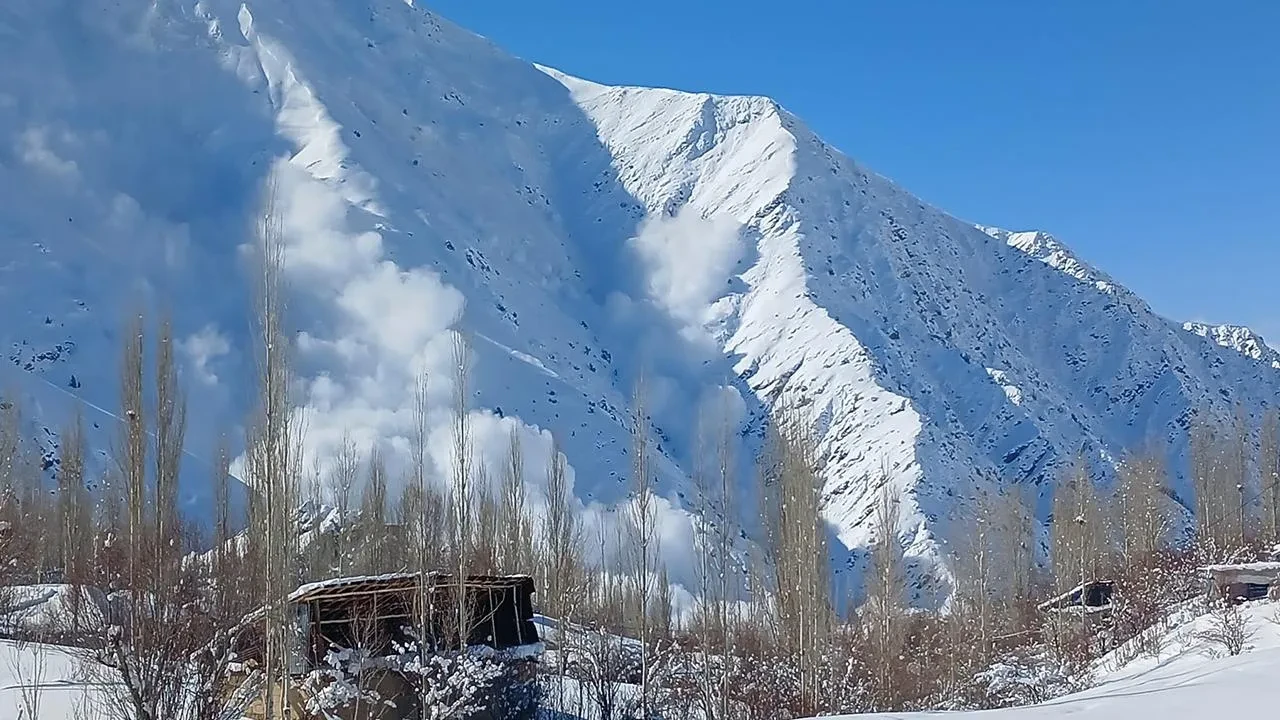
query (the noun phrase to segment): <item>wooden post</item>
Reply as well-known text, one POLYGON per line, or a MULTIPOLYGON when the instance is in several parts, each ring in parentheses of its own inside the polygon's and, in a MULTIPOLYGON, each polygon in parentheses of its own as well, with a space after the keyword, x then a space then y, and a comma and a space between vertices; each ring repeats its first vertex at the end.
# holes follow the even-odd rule
POLYGON ((497 649, 498 643, 497 624, 496 626, 497 605, 495 605, 493 597, 493 588, 489 587, 487 590, 489 605, 488 609, 489 613, 491 632, 491 640, 495 649, 497 649))

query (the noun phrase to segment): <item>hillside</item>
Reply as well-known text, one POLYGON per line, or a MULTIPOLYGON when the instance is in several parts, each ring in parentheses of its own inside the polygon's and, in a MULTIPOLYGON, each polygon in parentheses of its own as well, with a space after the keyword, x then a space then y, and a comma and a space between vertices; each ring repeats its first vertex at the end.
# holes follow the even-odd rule
MULTIPOLYGON (((1124 450, 1153 437, 1166 440, 1180 469, 1190 408, 1205 404, 1225 416, 1238 401, 1257 411, 1280 394, 1277 368, 1165 318, 1047 235, 978 228, 949 216, 833 149, 772 100, 598 85, 530 64, 404 0, 250 0, 88 0, 0 7, 0 336, 10 362, 1 381, 19 392, 51 431, 78 398, 88 405, 98 448, 109 447, 118 327, 133 307, 170 311, 180 332, 193 405, 185 501, 195 510, 209 503, 203 458, 217 433, 236 429, 250 400, 249 301, 242 251, 265 177, 275 169, 293 284, 310 447, 323 457, 345 430, 396 453, 408 431, 413 378, 428 371, 434 463, 448 463, 449 329, 465 330, 476 340, 475 419, 482 457, 495 463, 511 427, 523 432, 531 484, 537 485, 554 431, 568 456, 590 538, 626 493, 629 389, 645 367, 661 464, 664 544, 687 548, 691 526, 682 507, 699 400, 714 398, 733 415, 749 447, 759 436, 763 417, 786 396, 813 409, 825 465, 826 517, 844 549, 858 551, 874 533, 869 519, 882 472, 902 498, 903 544, 916 576, 946 577, 937 564, 960 529, 952 525, 979 485, 1044 484, 1064 460, 1083 448, 1103 474, 1124 450)), ((673 551, 674 576, 688 579, 687 554, 673 551)))
MULTIPOLYGON (((1170 720, 1188 720, 1209 715, 1227 708, 1246 710, 1274 706, 1275 692, 1270 683, 1280 665, 1280 629, 1274 621, 1276 605, 1270 601, 1246 605, 1243 610, 1251 637, 1242 655, 1228 656, 1221 646, 1201 637, 1213 627, 1210 616, 1193 616, 1171 626, 1162 641, 1164 648, 1159 658, 1144 657, 1121 663, 1113 656, 1100 662, 1095 670, 1094 687, 1032 706, 974 712, 949 713, 951 720, 990 718, 1001 720, 1047 720, 1085 715, 1098 720, 1123 720, 1136 717, 1158 717, 1170 720)), ((848 716, 868 720, 922 720, 939 717, 937 713, 897 713, 848 716)))

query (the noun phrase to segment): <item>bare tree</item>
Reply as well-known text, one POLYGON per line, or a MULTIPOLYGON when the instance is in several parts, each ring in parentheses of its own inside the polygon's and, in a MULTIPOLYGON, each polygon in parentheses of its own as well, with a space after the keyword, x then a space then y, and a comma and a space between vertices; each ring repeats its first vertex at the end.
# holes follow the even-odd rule
POLYGON ((1081 454, 1060 477, 1055 490, 1051 530, 1051 550, 1054 574, 1060 590, 1095 579, 1105 564, 1109 548, 1107 529, 1092 480, 1089 476, 1086 458, 1081 454))
POLYGON ((698 518, 696 539, 698 556, 696 567, 698 583, 696 616, 698 643, 703 661, 699 663, 698 693, 701 713, 709 720, 727 717, 729 710, 729 659, 734 652, 735 617, 731 609, 736 598, 730 592, 738 587, 737 568, 734 557, 736 535, 739 531, 733 492, 735 460, 733 432, 728 411, 723 403, 703 403, 699 409, 693 473, 698 518))
MULTIPOLYGON (((210 720, 244 709, 225 694, 236 642, 246 626, 242 617, 256 602, 238 571, 245 566, 220 559, 216 551, 208 561, 181 562, 186 538, 169 483, 177 483, 182 455, 184 400, 171 366, 159 350, 153 388, 157 407, 156 422, 167 424, 166 430, 148 424, 141 405, 144 396, 142 323, 134 322, 125 337, 121 370, 122 438, 116 460, 125 484, 129 543, 122 550, 128 557, 127 583, 116 600, 127 608, 119 617, 109 605, 82 619, 92 636, 80 651, 86 661, 108 670, 114 682, 104 684, 101 694, 114 713, 137 720, 159 720, 182 717, 210 720), (154 460, 155 503, 148 508, 146 466, 149 449, 154 460)), ((117 579, 109 567, 99 567, 98 585, 109 588, 117 579)), ((219 502, 226 502, 226 493, 219 492, 219 502)))
POLYGON ((153 450, 154 474, 157 571, 164 575, 171 571, 169 565, 181 556, 183 534, 178 509, 178 483, 185 437, 186 419, 186 399, 178 379, 171 319, 166 316, 161 320, 156 338, 154 380, 154 407, 153 450))
POLYGON ((226 436, 221 436, 216 443, 211 478, 214 489, 215 511, 213 533, 213 546, 215 561, 220 562, 230 554, 229 544, 232 538, 235 527, 232 520, 230 478, 232 457, 226 436))
POLYGON ((79 566, 87 556, 87 536, 90 521, 89 514, 90 507, 86 489, 85 449, 82 413, 77 409, 72 420, 59 436, 57 482, 60 529, 60 566, 69 578, 79 578, 84 568, 79 566))
POLYGON ((1000 543, 1001 527, 997 518, 1000 502, 989 489, 981 488, 978 493, 968 525, 968 534, 960 551, 953 557, 956 579, 955 602, 967 620, 976 624, 972 627, 977 639, 977 662, 981 664, 990 658, 992 637, 996 630, 995 621, 994 593, 998 593, 996 580, 997 574, 1003 575, 1005 569, 997 556, 996 546, 1000 543))
POLYGON ((1166 548, 1173 523, 1170 513, 1166 479, 1168 475, 1161 450, 1155 446, 1127 457, 1119 466, 1119 488, 1116 506, 1120 512, 1119 524, 1125 565, 1135 569, 1146 568, 1154 556, 1166 548))
POLYGON ((254 292, 256 303, 254 349, 257 374, 257 406, 246 444, 246 477, 253 495, 251 502, 251 545, 258 548, 264 615, 264 709, 268 717, 274 716, 275 686, 288 691, 287 659, 291 630, 285 599, 296 583, 298 568, 297 533, 294 521, 298 498, 304 428, 293 406, 292 344, 288 326, 288 305, 285 284, 285 245, 277 198, 277 184, 273 177, 266 188, 256 233, 257 269, 254 292))
POLYGON ((456 620, 459 631, 459 649, 465 649, 469 616, 465 586, 465 580, 470 571, 472 556, 471 544, 473 515, 472 496, 472 460, 473 452, 470 419, 470 381, 473 362, 473 352, 467 337, 459 332, 454 334, 451 354, 453 375, 452 414, 452 498, 454 551, 456 555, 456 620))
POLYGON ((60 436, 57 478, 57 495, 59 530, 57 537, 60 554, 59 562, 65 582, 69 585, 69 626, 67 630, 73 638, 78 638, 82 630, 81 621, 85 591, 84 586, 90 574, 92 506, 86 489, 85 454, 82 416, 78 407, 73 419, 60 436))
POLYGON ((502 571, 508 573, 527 572, 532 565, 532 529, 526 505, 523 452, 517 428, 513 426, 510 431, 508 445, 504 460, 499 501, 498 526, 501 535, 499 564, 502 571))
POLYGON ((1196 499, 1197 538, 1201 551, 1216 559, 1224 557, 1239 540, 1240 532, 1237 526, 1240 517, 1237 485, 1243 486, 1240 482, 1241 470, 1235 450, 1235 425, 1225 425, 1205 409, 1195 414, 1190 432, 1190 453, 1192 481, 1196 499))
POLYGON ((640 645, 641 681, 640 695, 641 717, 648 718, 650 711, 651 690, 649 686, 650 602, 654 587, 653 573, 657 552, 656 520, 657 513, 653 473, 650 466, 650 444, 645 380, 642 374, 637 381, 633 397, 632 438, 632 488, 628 511, 628 547, 630 554, 629 576, 632 583, 633 616, 640 645))
POLYGON ((900 669, 899 659, 907 642, 905 590, 905 577, 898 537, 899 525, 898 499, 892 495, 887 478, 882 474, 882 485, 875 512, 878 533, 871 549, 871 574, 867 584, 867 597, 863 607, 862 616, 871 649, 871 663, 874 670, 872 679, 873 695, 882 706, 891 706, 895 701, 897 674, 900 669))
POLYGON ((573 507, 573 498, 569 484, 566 460, 557 440, 553 438, 552 448, 548 461, 546 481, 546 509, 540 529, 540 548, 543 559, 541 563, 546 577, 543 585, 546 589, 545 603, 549 612, 566 621, 574 612, 574 592, 580 568, 581 521, 573 507))
POLYGON ((332 503, 336 520, 334 558, 332 572, 338 576, 346 576, 353 573, 354 548, 358 546, 358 538, 353 535, 359 531, 359 524, 356 520, 356 508, 359 498, 359 480, 363 463, 361 455, 349 433, 344 432, 332 457, 328 470, 323 479, 324 493, 332 503))
POLYGON ((477 464, 475 470, 473 501, 474 512, 472 548, 471 571, 480 574, 492 574, 498 572, 499 562, 499 527, 498 523, 499 507, 488 473, 483 464, 477 464))
MULTIPOLYGON (((542 577, 544 612, 556 618, 556 635, 559 643, 564 643, 571 633, 579 599, 582 571, 581 545, 582 541, 581 520, 574 511, 564 455, 554 438, 548 463, 546 481, 546 506, 539 532, 538 552, 540 556, 539 567, 542 577)), ((564 653, 558 653, 559 666, 557 676, 557 701, 562 704, 564 700, 563 679, 566 675, 568 656, 564 653)))
POLYGON ((806 712, 816 707, 819 689, 817 671, 822 651, 829 638, 833 621, 830 597, 830 562, 821 505, 820 469, 811 423, 805 413, 788 405, 777 415, 771 435, 770 459, 762 473, 765 484, 761 491, 762 513, 766 520, 766 545, 774 576, 775 634, 783 651, 791 656, 799 679, 799 703, 806 712))
POLYGON ((1227 476, 1226 480, 1233 491, 1227 494, 1231 499, 1229 514, 1224 519, 1231 518, 1225 536, 1238 548, 1245 548, 1249 541, 1248 499, 1246 493, 1249 483, 1250 446, 1251 442, 1248 414, 1243 406, 1238 406, 1231 427, 1228 432, 1228 443, 1223 449, 1226 458, 1227 476))
POLYGON ((1272 408, 1264 416, 1259 434, 1259 470, 1265 534, 1270 542, 1280 542, 1280 410, 1272 408))
MULTIPOLYGON (((114 455, 124 482, 127 514, 128 585, 131 589, 142 586, 143 556, 151 540, 144 527, 146 494, 147 424, 144 408, 143 319, 139 316, 132 319, 125 329, 120 368, 120 384, 122 419, 122 437, 114 455)), ((136 603, 130 603, 131 613, 136 613, 136 603)))
POLYGON ((388 482, 386 466, 380 451, 376 445, 370 451, 365 482, 362 491, 359 518, 359 535, 362 539, 359 563, 355 569, 358 574, 378 574, 391 571, 393 563, 390 556, 387 516, 388 506, 388 482))

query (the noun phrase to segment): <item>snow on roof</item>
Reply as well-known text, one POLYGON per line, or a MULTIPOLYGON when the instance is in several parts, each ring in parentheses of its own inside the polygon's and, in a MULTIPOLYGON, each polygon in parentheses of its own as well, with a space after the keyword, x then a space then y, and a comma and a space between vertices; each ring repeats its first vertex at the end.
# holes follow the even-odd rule
POLYGON ((1274 561, 1257 561, 1259 562, 1227 564, 1214 564, 1201 567, 1201 571, 1212 573, 1249 572, 1275 572, 1280 573, 1280 562, 1274 561))
MULTIPOLYGON (((419 573, 400 572, 377 575, 354 576, 334 578, 302 585, 288 596, 288 602, 299 602, 335 594, 340 594, 344 591, 375 591, 384 589, 388 591, 412 587, 420 580, 419 573)), ((469 586, 496 587, 507 587, 532 582, 531 576, 520 574, 500 576, 471 575, 466 578, 465 584, 469 586)), ((425 574, 428 582, 435 584, 452 583, 454 576, 446 572, 433 571, 425 574)))
POLYGON ((1261 561, 1257 562, 1232 564, 1219 564, 1203 566, 1201 571, 1218 582, 1230 581, 1259 584, 1269 584, 1280 582, 1280 562, 1270 561, 1261 561))
POLYGON ((1074 600, 1076 596, 1083 595, 1084 588, 1097 585, 1113 585, 1113 581, 1107 580, 1096 580, 1086 583, 1077 585, 1060 594, 1037 605, 1037 609, 1041 611, 1046 611, 1056 609, 1064 609, 1055 607, 1067 601, 1074 600))

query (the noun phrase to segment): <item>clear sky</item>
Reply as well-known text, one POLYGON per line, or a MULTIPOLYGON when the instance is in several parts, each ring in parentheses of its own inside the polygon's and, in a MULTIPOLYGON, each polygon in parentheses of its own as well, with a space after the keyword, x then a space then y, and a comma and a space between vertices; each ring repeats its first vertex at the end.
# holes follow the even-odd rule
POLYGON ((1055 3, 1018 0, 648 0, 642 4, 612 0, 426 0, 432 8, 516 54, 598 82, 773 96, 842 151, 961 218, 1008 229, 1046 229, 1171 318, 1249 324, 1280 346, 1280 0, 1063 0, 1055 3))

